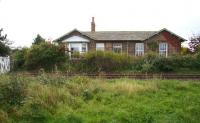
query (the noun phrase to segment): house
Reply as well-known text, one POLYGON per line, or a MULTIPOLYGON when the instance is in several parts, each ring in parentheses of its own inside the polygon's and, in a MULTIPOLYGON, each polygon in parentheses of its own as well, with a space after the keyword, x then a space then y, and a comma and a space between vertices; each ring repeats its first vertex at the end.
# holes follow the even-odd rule
POLYGON ((151 50, 153 50, 163 56, 168 56, 174 54, 179 54, 181 49, 181 43, 186 40, 185 39, 166 29, 165 28, 158 31, 96 31, 95 28, 95 24, 94 17, 92 18, 91 27, 91 31, 80 31, 76 29, 66 34, 55 40, 55 42, 62 43, 60 44, 65 44, 67 50, 70 55, 74 53, 75 52, 84 53, 92 50, 111 51, 118 53, 125 53, 129 55, 137 56, 141 56, 147 53, 151 50))

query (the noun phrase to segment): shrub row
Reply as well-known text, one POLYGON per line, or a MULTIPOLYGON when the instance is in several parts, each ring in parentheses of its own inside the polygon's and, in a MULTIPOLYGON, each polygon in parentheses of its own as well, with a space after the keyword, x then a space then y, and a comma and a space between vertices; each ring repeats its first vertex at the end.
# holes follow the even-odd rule
POLYGON ((75 71, 88 72, 99 72, 103 71, 108 72, 116 71, 120 71, 128 69, 130 66, 131 68, 131 57, 128 56, 124 54, 119 54, 110 52, 106 52, 98 51, 97 52, 93 51, 94 52, 89 52, 83 55, 83 58, 79 61, 72 61, 72 66, 74 67, 75 71))
POLYGON ((127 54, 120 54, 111 52, 93 51, 80 55, 81 59, 77 60, 66 60, 68 59, 60 46, 56 46, 52 44, 44 43, 39 44, 41 45, 34 45, 30 48, 25 48, 21 50, 16 51, 13 56, 14 62, 14 70, 24 69, 25 70, 38 70, 42 68, 49 71, 57 69, 62 71, 79 72, 87 73, 102 72, 122 72, 126 71, 137 72, 165 72, 182 71, 179 69, 194 70, 200 70, 200 53, 193 55, 176 55, 167 57, 162 57, 152 52, 148 53, 141 57, 128 56, 127 54))
POLYGON ((141 57, 132 57, 128 56, 125 54, 118 54, 110 52, 103 52, 100 51, 96 52, 91 52, 84 54, 82 59, 79 61, 72 61, 70 65, 72 69, 72 71, 83 72, 88 72, 86 73, 93 72, 103 72, 101 71, 108 72, 118 72, 122 71, 143 72, 170 72, 177 71, 181 69, 195 70, 199 70, 200 69, 199 64, 200 66, 200 53, 195 55, 185 55, 183 56, 179 55, 175 55, 167 57, 162 57, 152 52, 145 55, 141 57))

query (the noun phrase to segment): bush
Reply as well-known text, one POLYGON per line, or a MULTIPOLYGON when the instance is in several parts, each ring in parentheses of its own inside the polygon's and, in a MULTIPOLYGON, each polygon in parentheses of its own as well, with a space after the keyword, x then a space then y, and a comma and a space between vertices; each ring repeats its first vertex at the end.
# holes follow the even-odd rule
POLYGON ((167 72, 174 71, 174 65, 172 59, 169 57, 167 58, 159 56, 156 54, 152 52, 149 52, 151 53, 145 54, 145 56, 141 57, 134 57, 134 58, 133 62, 134 61, 132 65, 132 70, 136 71, 145 72, 167 72))
POLYGON ((13 68, 14 70, 25 69, 24 67, 26 59, 25 59, 28 49, 29 48, 23 48, 22 50, 18 50, 14 52, 13 56, 12 56, 14 60, 13 59, 14 63, 13 68))
POLYGON ((155 60, 153 64, 153 68, 154 70, 152 71, 159 72, 169 72, 174 71, 174 67, 173 62, 171 59, 171 58, 160 57, 156 59, 155 60))
POLYGON ((67 58, 66 59, 65 53, 60 47, 52 44, 46 43, 42 43, 39 45, 33 45, 28 51, 26 56, 26 60, 25 64, 27 68, 27 69, 32 70, 36 70, 42 68, 49 71, 49 70, 53 70, 56 64, 58 66, 65 62, 66 62, 67 58))
POLYGON ((73 63, 72 63, 77 71, 88 72, 98 72, 102 71, 106 72, 119 71, 129 69, 129 68, 131 65, 131 58, 127 56, 124 54, 120 54, 109 52, 95 51, 91 51, 93 52, 89 52, 83 55, 83 58, 79 61, 78 65, 77 62, 73 63))
POLYGON ((10 76, 10 79, 8 83, 1 84, 0 87, 0 106, 4 108, 9 107, 16 106, 20 106, 22 105, 24 100, 25 100, 26 94, 26 87, 25 83, 21 80, 22 79, 15 76, 10 76))

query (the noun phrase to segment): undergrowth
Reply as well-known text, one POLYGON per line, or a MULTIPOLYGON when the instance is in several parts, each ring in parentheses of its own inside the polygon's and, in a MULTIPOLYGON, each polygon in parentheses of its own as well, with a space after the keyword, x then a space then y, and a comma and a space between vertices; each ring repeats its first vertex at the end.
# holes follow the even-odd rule
POLYGON ((53 76, 44 73, 36 77, 30 77, 7 75, 1 75, 0 78, 0 122, 5 123, 80 123, 154 123, 152 122, 160 123, 198 123, 200 120, 200 85, 199 81, 163 80, 158 79, 144 80, 133 80, 125 78, 108 80, 102 78, 96 79, 80 76, 70 78, 62 76, 53 76), (15 102, 8 103, 13 100, 15 102))

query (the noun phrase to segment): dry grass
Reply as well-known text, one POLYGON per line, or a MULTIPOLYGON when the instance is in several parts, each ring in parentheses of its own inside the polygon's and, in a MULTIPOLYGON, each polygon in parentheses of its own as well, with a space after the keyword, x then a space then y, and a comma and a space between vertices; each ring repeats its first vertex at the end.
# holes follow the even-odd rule
POLYGON ((106 82, 103 80, 99 82, 95 83, 97 84, 95 85, 103 90, 107 91, 116 92, 131 94, 136 92, 140 92, 153 90, 157 90, 158 88, 156 83, 154 82, 148 83, 150 82, 146 83, 140 83, 135 80, 131 80, 131 81, 127 79, 120 79, 115 82, 113 83, 106 82))

